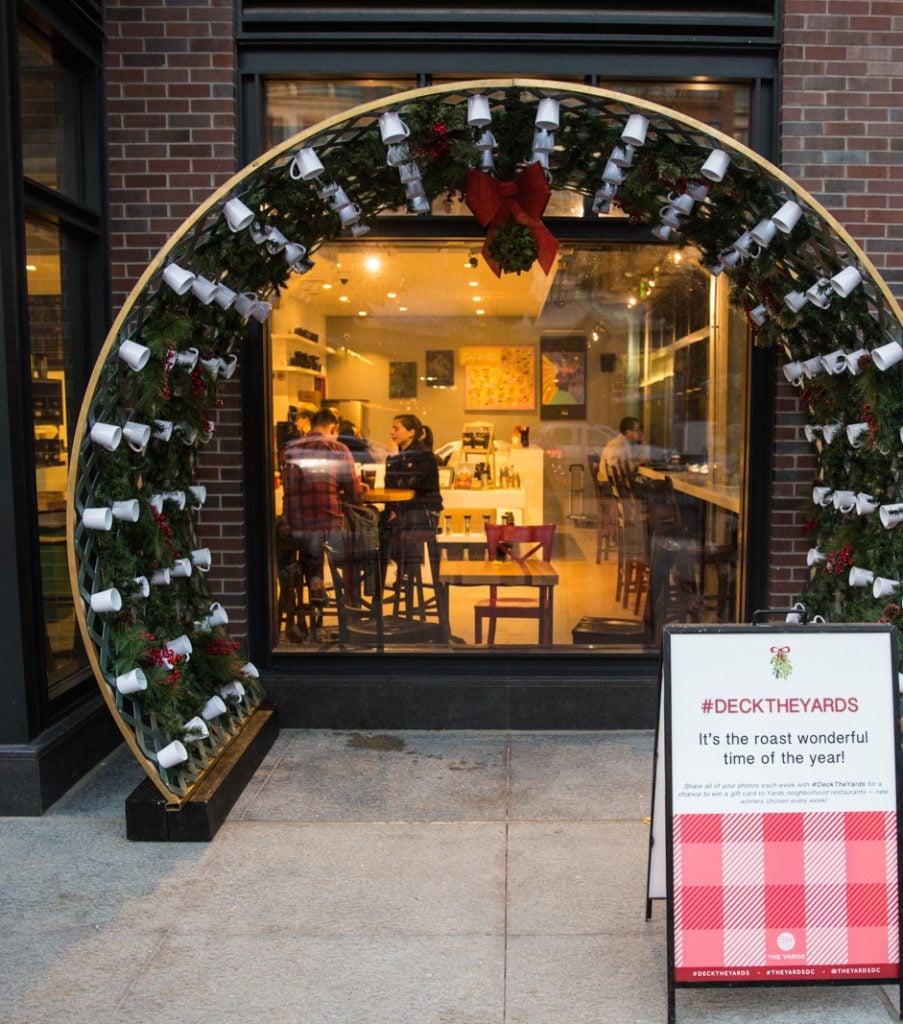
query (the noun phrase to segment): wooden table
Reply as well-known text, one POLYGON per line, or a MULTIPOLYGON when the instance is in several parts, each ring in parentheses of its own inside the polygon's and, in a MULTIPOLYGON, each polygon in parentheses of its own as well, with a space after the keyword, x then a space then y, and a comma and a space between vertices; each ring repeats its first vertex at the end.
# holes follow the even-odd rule
POLYGON ((450 634, 450 621, 448 591, 449 586, 497 586, 501 587, 530 586, 540 588, 540 603, 546 602, 548 609, 546 634, 540 642, 552 644, 553 588, 559 583, 559 574, 549 561, 527 559, 521 563, 513 560, 453 561, 440 561, 438 584, 442 591, 446 610, 445 623, 446 631, 450 634))

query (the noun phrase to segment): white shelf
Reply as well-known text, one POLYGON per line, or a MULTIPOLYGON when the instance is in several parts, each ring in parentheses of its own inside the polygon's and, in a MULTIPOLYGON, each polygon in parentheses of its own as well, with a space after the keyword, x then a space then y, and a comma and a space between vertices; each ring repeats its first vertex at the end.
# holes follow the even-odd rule
POLYGON ((323 370, 317 371, 303 367, 289 366, 273 367, 272 371, 274 375, 278 373, 294 373, 321 378, 327 377, 323 370))

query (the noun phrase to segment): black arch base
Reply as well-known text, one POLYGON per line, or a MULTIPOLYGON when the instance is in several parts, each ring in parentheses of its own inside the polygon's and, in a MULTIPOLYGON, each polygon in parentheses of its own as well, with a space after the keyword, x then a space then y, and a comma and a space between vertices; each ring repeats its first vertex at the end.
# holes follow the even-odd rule
POLYGON ((177 809, 168 811, 165 799, 150 779, 146 779, 126 798, 126 832, 128 840, 154 842, 202 842, 211 841, 279 734, 278 709, 271 703, 265 703, 258 710, 199 785, 193 796, 177 809))

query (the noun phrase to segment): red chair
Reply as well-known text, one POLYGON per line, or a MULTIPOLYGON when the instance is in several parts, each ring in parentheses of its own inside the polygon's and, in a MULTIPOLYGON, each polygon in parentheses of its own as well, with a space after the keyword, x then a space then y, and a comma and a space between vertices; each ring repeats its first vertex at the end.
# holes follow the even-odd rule
MULTIPOLYGON (((547 645, 552 643, 552 587, 539 587, 539 597, 498 597, 498 586, 490 586, 490 598, 475 603, 475 643, 481 645, 483 619, 489 619, 487 642, 492 646, 495 642, 496 623, 499 618, 538 619, 539 644, 547 645)), ((539 559, 550 562, 556 527, 555 523, 531 526, 519 526, 489 524, 485 526, 488 556, 491 560, 502 554, 521 564, 539 552, 539 559), (519 551, 517 545, 525 545, 527 550, 519 551)))

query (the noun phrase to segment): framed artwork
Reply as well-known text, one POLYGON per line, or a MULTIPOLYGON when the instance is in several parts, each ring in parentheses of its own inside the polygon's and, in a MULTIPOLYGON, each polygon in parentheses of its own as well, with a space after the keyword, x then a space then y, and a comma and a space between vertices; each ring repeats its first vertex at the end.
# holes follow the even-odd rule
POLYGON ((570 419, 583 421, 586 417, 586 338, 584 334, 561 333, 557 334, 542 334, 540 341, 541 363, 541 387, 540 420, 570 419))
POLYGON ((473 346, 460 349, 460 360, 465 369, 465 411, 533 411, 536 407, 536 351, 534 346, 473 346))
POLYGON ((425 373, 424 378, 426 386, 442 388, 454 386, 454 370, 455 366, 453 350, 427 350, 425 354, 425 373))
POLYGON ((389 398, 414 398, 417 394, 417 362, 399 361, 389 361, 389 398))

